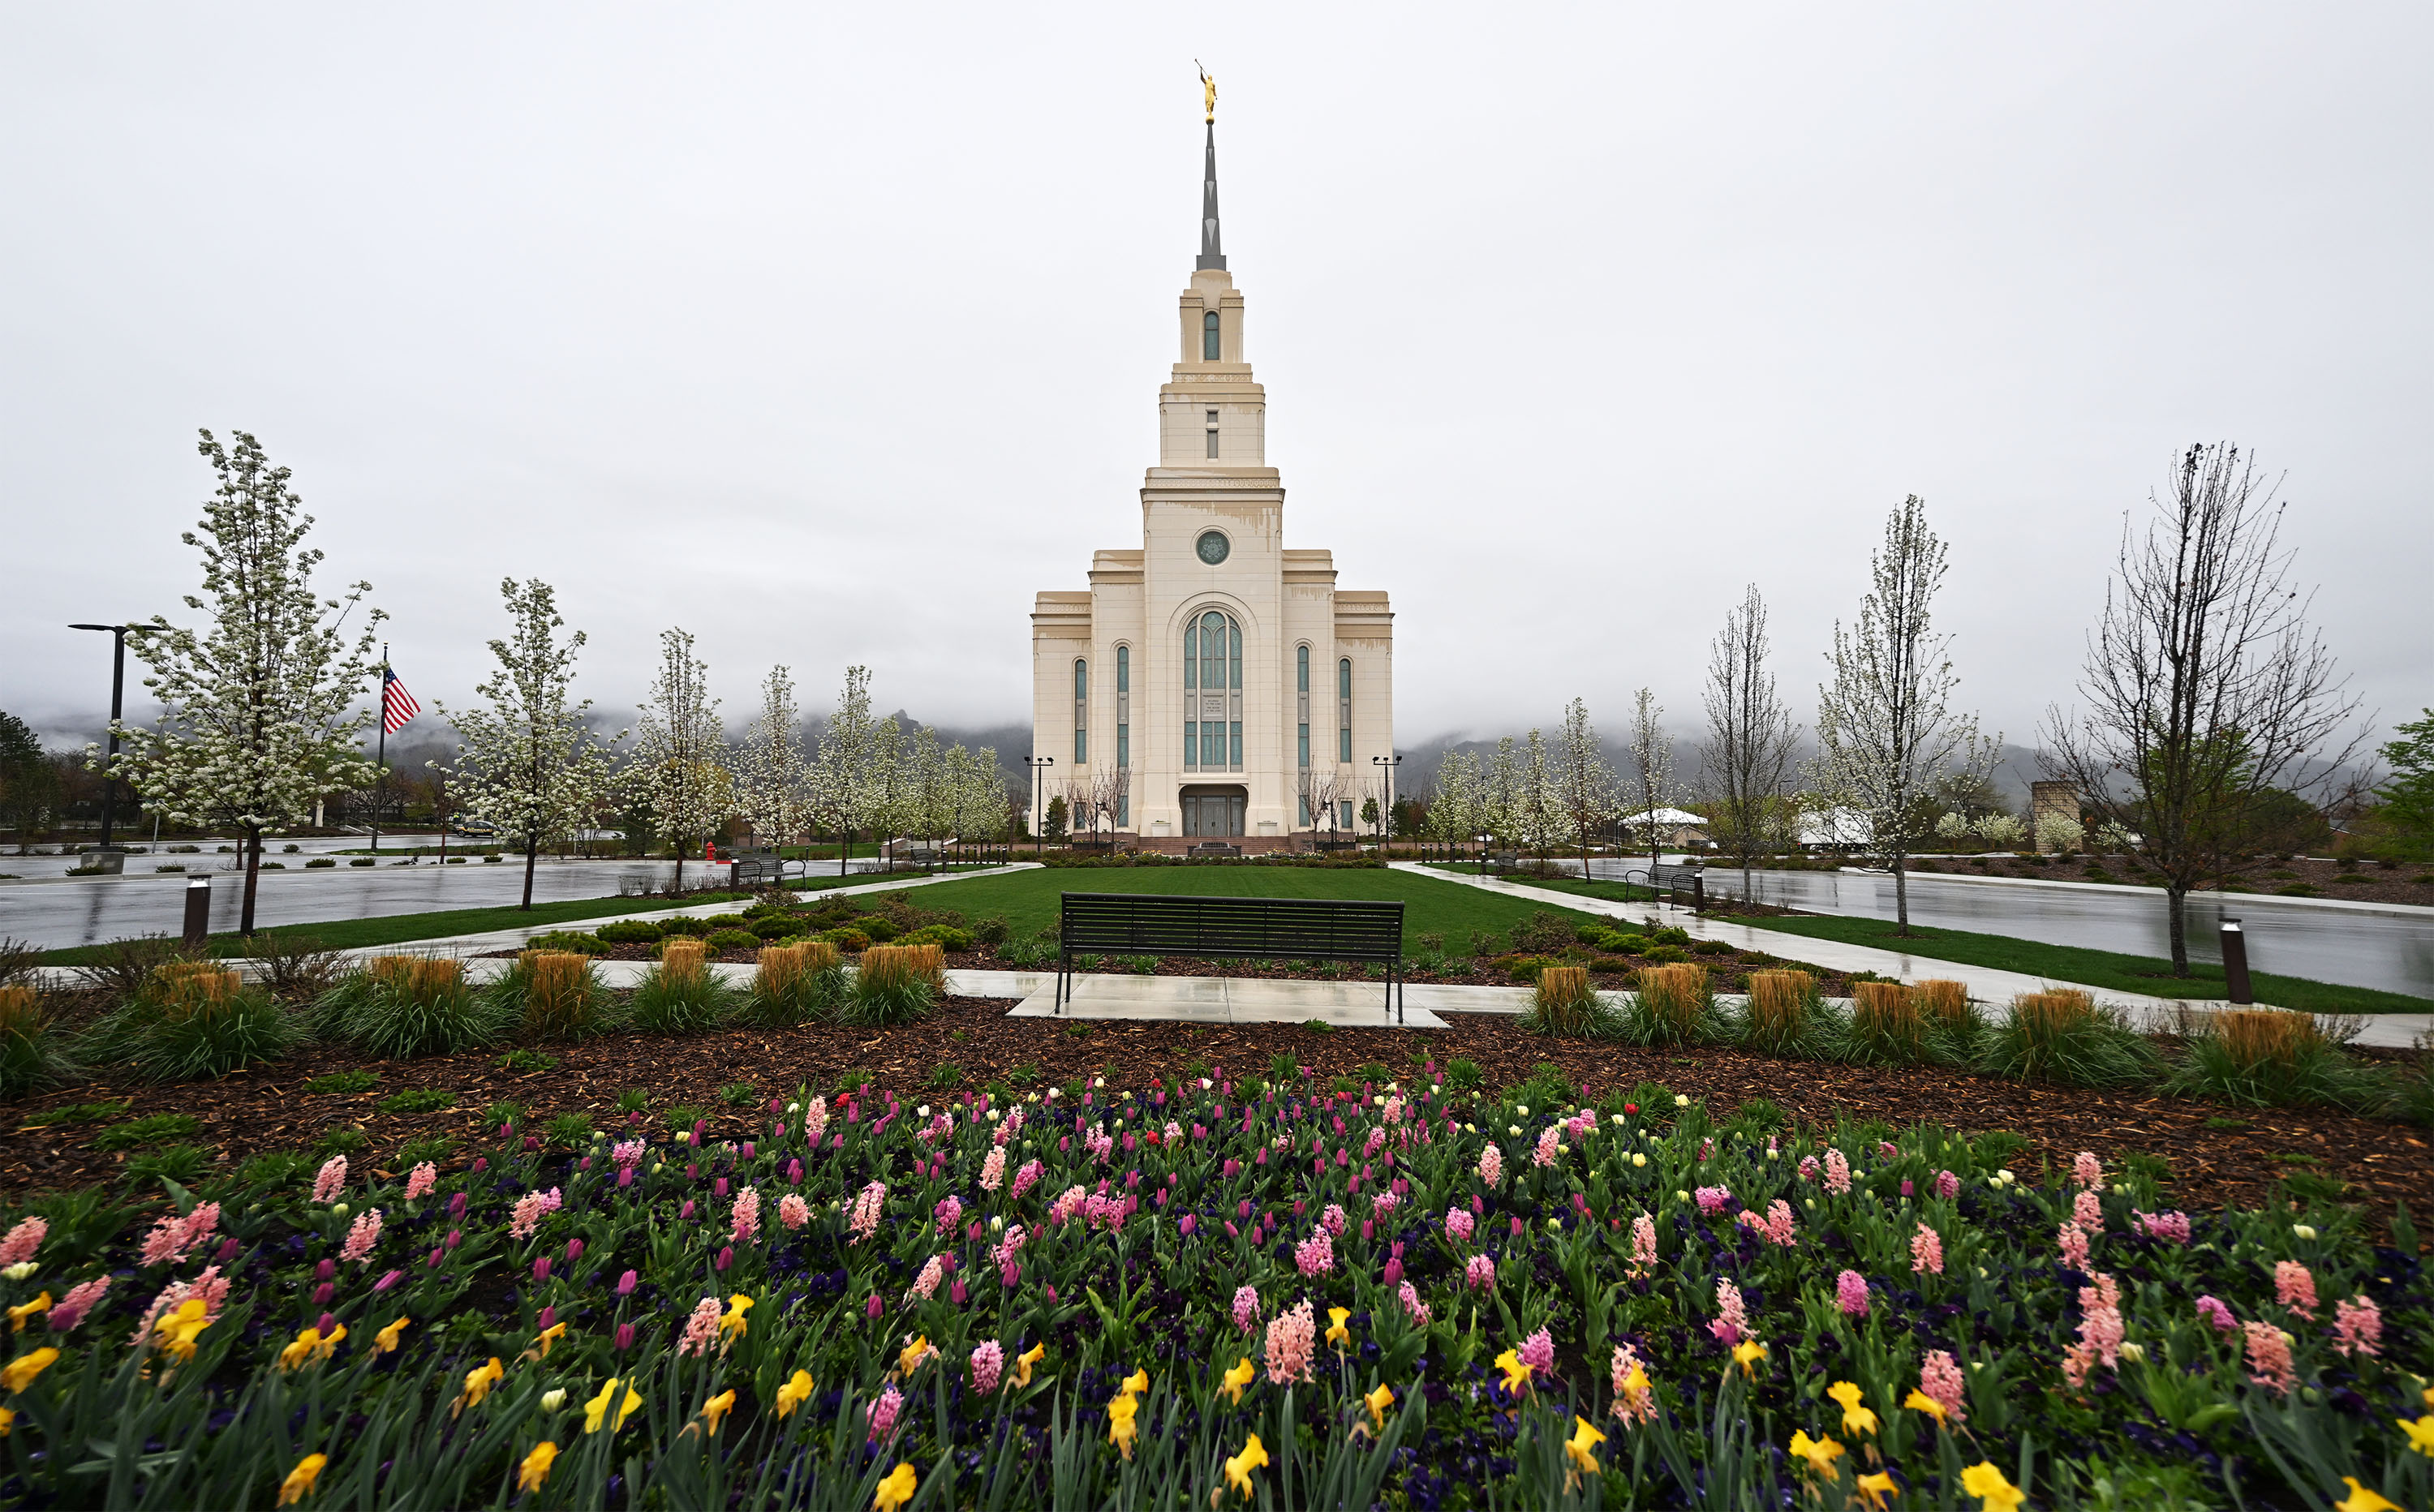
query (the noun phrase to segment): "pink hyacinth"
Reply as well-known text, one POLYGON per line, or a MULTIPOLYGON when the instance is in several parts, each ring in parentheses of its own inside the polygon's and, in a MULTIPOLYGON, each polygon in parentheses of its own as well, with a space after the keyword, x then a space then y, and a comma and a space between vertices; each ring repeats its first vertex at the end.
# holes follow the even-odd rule
POLYGON ((1911 1242, 1914 1274, 1929 1272, 1939 1275, 1944 1274, 1944 1257, 1942 1241, 1939 1233, 1926 1223, 1920 1223, 1911 1242))
POLYGON ((908 1302, 916 1299, 926 1300, 934 1297, 945 1275, 943 1257, 934 1254, 926 1263, 908 1291, 906 1299, 908 1302))
POLYGON ((2085 1230, 2074 1222, 2066 1222, 2060 1227, 2057 1237, 2064 1262, 2073 1269, 2084 1271, 2089 1264, 2089 1237, 2085 1230))
POLYGON ((1530 1366, 1534 1375, 1542 1378, 1551 1374, 1554 1367, 1554 1352, 1550 1330, 1542 1327, 1525 1339, 1517 1351, 1519 1361, 1530 1366))
POLYGON ((951 1234, 961 1221, 963 1210, 959 1198, 950 1193, 934 1207, 934 1217, 942 1234, 951 1234))
POLYGON ((757 1236, 760 1221, 761 1199, 756 1188, 746 1187, 734 1198, 730 1211, 730 1241, 737 1244, 750 1243, 757 1236))
POLYGON ((780 1222, 789 1232, 802 1229, 811 1219, 811 1208, 801 1197, 792 1192, 781 1197, 778 1209, 780 1222))
POLYGON ((2134 1229, 2155 1241, 2182 1246, 2189 1244, 2191 1232, 2189 1219, 2185 1213, 2177 1212, 2149 1214, 2133 1209, 2134 1229))
POLYGON ((1939 1172, 1935 1180, 1935 1188, 1939 1198, 1947 1200, 1957 1198, 1960 1188, 1960 1180, 1954 1172, 1947 1169, 1939 1172))
POLYGON ((40 1217, 26 1217, 11 1227, 5 1237, 0 1239, 0 1268, 31 1261, 47 1234, 47 1221, 40 1217))
POLYGON ((1797 1173, 1801 1180, 1806 1181, 1816 1180, 1820 1169, 1820 1163, 1817 1157, 1812 1154, 1803 1156, 1796 1165, 1797 1173))
POLYGON ((1500 1147, 1491 1142, 1483 1147, 1478 1162, 1477 1172, 1483 1183, 1492 1190, 1500 1186, 1502 1171, 1502 1160, 1500 1147))
POLYGON ((1044 1166, 1040 1161, 1035 1159, 1025 1163, 1018 1171, 1009 1196, 1011 1200, 1019 1201, 1028 1190, 1039 1181, 1044 1173, 1044 1166))
POLYGON ((353 1219, 339 1257, 345 1261, 362 1263, 368 1260, 381 1234, 384 1219, 380 1209, 373 1207, 353 1219))
POLYGON ((1465 1272, 1466 1283, 1476 1291, 1491 1291, 1496 1284, 1497 1273, 1495 1264, 1484 1253, 1471 1255, 1466 1265, 1465 1272))
POLYGON ((1552 1125, 1540 1131, 1533 1158, 1534 1165, 1543 1168, 1558 1164, 1562 1151, 1559 1130, 1552 1125))
POLYGON ((992 1258, 1002 1266, 1013 1264, 1026 1240, 1027 1235, 1023 1227, 1018 1224, 1007 1227, 992 1252, 992 1258))
POLYGON ((2378 1355, 2382 1321, 2378 1307, 2370 1298, 2360 1295, 2351 1300, 2338 1301, 2336 1305, 2336 1349, 2346 1356, 2355 1354, 2378 1355))
POLYGON ((1743 1299, 1738 1287, 1730 1280, 1719 1280, 1715 1293, 1719 1313, 1719 1317, 1708 1325, 1708 1332, 1727 1348, 1739 1344, 1750 1330, 1743 1299))
POLYGON ((537 1231, 541 1220, 551 1212, 558 1211, 562 1206, 562 1198, 557 1187, 544 1192, 536 1191, 527 1194, 514 1204, 511 1214, 511 1236, 519 1240, 530 1238, 537 1231))
POLYGON ((2111 1275, 2097 1272, 2091 1279, 2095 1284, 2080 1289, 2080 1300, 2083 1317, 2078 1330, 2079 1341, 2066 1351, 2062 1370, 2072 1386, 2081 1385, 2095 1363, 2100 1360, 2108 1368, 2118 1369, 2118 1351, 2127 1329, 2119 1313, 2117 1285, 2111 1275))
POLYGON ((1868 1316, 1871 1306, 1869 1291, 1865 1280, 1858 1271, 1846 1268, 1841 1271, 1837 1280, 1837 1300, 1840 1310, 1846 1316, 1856 1317, 1868 1316))
POLYGON ((166 1215, 156 1221, 146 1241, 142 1256, 144 1265, 175 1264, 215 1231, 221 1209, 218 1203, 200 1203, 186 1215, 166 1215))
POLYGON ((1460 1208, 1449 1208, 1445 1215, 1444 1228, 1449 1241, 1459 1244, 1468 1242, 1474 1232, 1475 1221, 1471 1214, 1460 1208))
POLYGON ((231 1280, 220 1275, 218 1266, 206 1266, 191 1283, 172 1282, 154 1299, 129 1341, 133 1346, 146 1343, 158 1318, 176 1310, 190 1300, 201 1300, 206 1318, 216 1318, 230 1290, 231 1280))
POLYGON ((877 1233, 887 1194, 887 1188, 884 1182, 873 1181, 865 1186, 857 1196, 849 1216, 848 1225, 854 1235, 851 1243, 857 1244, 877 1233))
POLYGON ((1397 1293, 1399 1301, 1411 1317, 1414 1327, 1424 1328, 1431 1324, 1432 1315, 1421 1299, 1414 1283, 1408 1280, 1401 1282, 1397 1293))
POLYGON ((610 1151, 612 1164, 621 1170, 634 1169, 640 1165, 646 1152, 645 1143, 640 1138, 614 1143, 610 1151))
POLYGON ((1825 1158, 1826 1182, 1828 1192, 1834 1195, 1847 1195, 1851 1188, 1850 1170, 1847 1159, 1838 1147, 1829 1147, 1825 1158))
POLYGON ((2073 1183, 2082 1188, 2095 1188, 2102 1182, 2102 1166, 2099 1159, 2093 1152, 2083 1150, 2075 1157, 2073 1170, 2073 1183))
POLYGON ((1729 1189, 1723 1186, 1700 1186, 1695 1191, 1695 1199, 1703 1214, 1711 1215, 1721 1211, 1732 1198, 1729 1189))
POLYGON ((2287 1397, 2297 1382, 2288 1341, 2281 1331, 2268 1321, 2250 1321, 2243 1326, 2245 1354, 2252 1383, 2287 1397))
POLYGON ((1307 1299, 1281 1314, 1268 1325, 1264 1351, 1267 1377, 1274 1384, 1283 1385, 1311 1378, 1311 1365, 1315 1350, 1316 1332, 1311 1302, 1307 1299))
POLYGON ((1259 1331, 1261 1309, 1256 1287, 1246 1284, 1238 1288, 1232 1302, 1231 1315, 1236 1327, 1245 1334, 1253 1334, 1259 1331))
POLYGON ((2229 1306, 2219 1299, 2210 1295, 2202 1295, 2195 1303, 2195 1310, 2199 1317, 2219 1332, 2227 1333, 2235 1331, 2240 1326, 2229 1306))
POLYGON ((1004 1359, 1003 1348, 997 1341, 989 1340, 974 1348, 969 1358, 969 1374, 975 1391, 983 1396, 992 1394, 998 1389, 1003 1377, 1004 1359))
POLYGON ((2294 1261, 2281 1261, 2275 1266, 2276 1300, 2300 1317, 2313 1320, 2318 1303, 2317 1292, 2311 1273, 2305 1266, 2294 1261))
POLYGON ((705 1353, 716 1337, 721 1307, 715 1297, 704 1296, 689 1316, 677 1348, 678 1355, 699 1355, 705 1353))
POLYGON ((325 1204, 334 1200, 345 1186, 348 1171, 348 1160, 344 1155, 334 1157, 322 1165, 316 1177, 313 1200, 317 1203, 325 1204))
POLYGON ((419 1164, 410 1169, 403 1196, 406 1200, 415 1200, 428 1195, 435 1189, 437 1182, 437 1170, 435 1163, 426 1161, 419 1164))
POLYGON ((809 1143, 815 1148, 823 1138, 830 1120, 828 1106, 823 1096, 814 1096, 806 1108, 803 1124, 804 1133, 809 1143))
POLYGON ((1644 1367, 1633 1347, 1627 1343, 1618 1343, 1613 1348, 1611 1363, 1612 1411, 1628 1424, 1644 1424, 1654 1420, 1655 1410, 1653 1387, 1648 1382, 1644 1367), (1633 1378, 1636 1369, 1640 1379, 1636 1384, 1633 1378))
POLYGON ((890 1384, 876 1401, 866 1406, 868 1442, 878 1443, 892 1437, 897 1428, 904 1399, 896 1386, 890 1384))
POLYGON ((1922 1365, 1919 1390, 1942 1405, 1949 1421, 1955 1423, 1965 1421, 1963 1375, 1953 1355, 1945 1350, 1933 1350, 1928 1353, 1922 1365))
POLYGON ((1346 1210, 1339 1204, 1330 1203, 1323 1210, 1320 1219, 1321 1225, 1329 1234, 1340 1237, 1348 1230, 1349 1222, 1346 1210))
POLYGON ((1077 1184, 1070 1187, 1050 1204, 1049 1213, 1051 1219, 1060 1223, 1070 1220, 1082 1211, 1091 1196, 1085 1187, 1077 1184))
POLYGON ((1295 1262, 1300 1273, 1307 1278, 1330 1273, 1335 1264, 1330 1237, 1323 1228, 1313 1233, 1310 1238, 1295 1245, 1294 1251, 1295 1262))
POLYGON ((1385 1223, 1399 1205, 1399 1198, 1393 1190, 1379 1192, 1373 1198, 1373 1219, 1378 1222, 1385 1223))
POLYGON ((993 1147, 984 1161, 980 1178, 980 1185, 984 1191, 993 1193, 1000 1190, 1004 1181, 1006 1163, 1005 1153, 1003 1147, 993 1147))
POLYGON ((105 1295, 112 1283, 111 1276, 104 1275, 72 1288, 62 1300, 48 1312, 47 1322, 50 1331, 63 1333, 73 1330, 95 1302, 105 1295))
POLYGON ((1658 1259, 1656 1235, 1653 1218, 1643 1212, 1634 1219, 1632 1230, 1632 1249, 1628 1273, 1634 1280, 1652 1274, 1658 1259))
POLYGON ((2100 1194, 2097 1189, 2089 1188, 2078 1192, 2073 1201, 2073 1221, 2091 1233, 2103 1232, 2104 1226, 2100 1194))

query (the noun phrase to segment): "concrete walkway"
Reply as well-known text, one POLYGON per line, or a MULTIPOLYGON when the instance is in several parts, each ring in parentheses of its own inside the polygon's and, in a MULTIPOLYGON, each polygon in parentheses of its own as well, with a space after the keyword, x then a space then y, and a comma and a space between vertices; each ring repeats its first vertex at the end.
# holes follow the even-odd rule
MULTIPOLYGON (((1971 998, 1996 1005, 2008 1004, 2016 994, 2074 987, 2124 1011, 2140 1027, 2156 1030, 2171 1028, 2186 1002, 1935 959, 1930 957, 1770 930, 1735 922, 1701 918, 1686 911, 1668 909, 1660 914, 1663 925, 1683 929, 1695 939, 1723 941, 1740 948, 1843 972, 1866 971, 1910 983, 1926 978, 1956 979, 1966 983, 1971 998)), ((1476 875, 1466 875, 1410 862, 1395 862, 1393 868, 1561 909, 1627 920, 1661 919, 1654 903, 1631 904, 1476 875)), ((2370 1046, 2407 1047, 2434 1028, 2434 1014, 2372 1014, 2356 1043, 2370 1046)))

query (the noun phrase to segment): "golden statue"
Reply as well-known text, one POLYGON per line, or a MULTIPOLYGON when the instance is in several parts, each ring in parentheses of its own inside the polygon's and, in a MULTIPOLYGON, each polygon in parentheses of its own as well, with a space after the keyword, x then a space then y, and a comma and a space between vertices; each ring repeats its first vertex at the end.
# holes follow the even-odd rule
POLYGON ((1217 97, 1217 90, 1213 77, 1207 73, 1206 68, 1201 66, 1199 76, 1204 87, 1205 122, 1213 124, 1214 108, 1217 97))

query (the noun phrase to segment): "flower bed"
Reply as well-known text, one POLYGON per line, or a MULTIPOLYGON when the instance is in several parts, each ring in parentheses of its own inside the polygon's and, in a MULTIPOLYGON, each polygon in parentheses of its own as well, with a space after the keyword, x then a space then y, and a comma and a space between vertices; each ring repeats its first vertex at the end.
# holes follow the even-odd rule
POLYGON ((1998 1166, 2006 1148, 1918 1129, 1891 1144, 1853 1130, 1795 1139, 1750 1120, 1718 1126, 1688 1096, 1644 1107, 1619 1092, 1592 1110, 1550 1077, 1508 1100, 1445 1102, 1429 1066, 1414 1096, 1380 1084, 1337 1094, 1306 1078, 1009 1102, 876 1090, 770 1099, 732 1140, 631 1125, 570 1152, 502 1125, 461 1170, 325 1167, 188 1194, 131 1243, 97 1197, 61 1201, 0 1242, 0 1289, 21 1329, 7 1372, 12 1501, 145 1500, 181 1506, 412 1497, 433 1504, 1331 1505, 1781 1504, 1814 1485, 1827 1505, 2009 1505, 2012 1487, 2067 1502, 2103 1479, 2116 1506, 2186 1499, 2322 1504, 2354 1479, 2408 1506, 2434 1492, 2427 1291, 2404 1218, 2397 1250, 2365 1244, 2341 1212, 2172 1213, 2148 1175, 2084 1157, 2049 1188, 2022 1184, 1998 1166))

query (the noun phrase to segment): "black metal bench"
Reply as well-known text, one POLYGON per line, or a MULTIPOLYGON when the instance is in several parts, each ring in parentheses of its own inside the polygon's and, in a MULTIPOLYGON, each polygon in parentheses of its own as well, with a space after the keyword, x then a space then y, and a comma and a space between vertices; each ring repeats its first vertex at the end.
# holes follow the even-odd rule
POLYGON ((1063 892, 1055 1011, 1071 999, 1075 955, 1170 955, 1216 960, 1238 958, 1332 960, 1387 965, 1387 1013, 1399 1022, 1402 1014, 1404 904, 1400 901, 1205 897, 1154 894, 1063 892))
POLYGON ((780 885, 784 879, 786 864, 777 851, 736 851, 730 854, 730 888, 752 888, 780 885))

